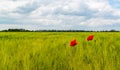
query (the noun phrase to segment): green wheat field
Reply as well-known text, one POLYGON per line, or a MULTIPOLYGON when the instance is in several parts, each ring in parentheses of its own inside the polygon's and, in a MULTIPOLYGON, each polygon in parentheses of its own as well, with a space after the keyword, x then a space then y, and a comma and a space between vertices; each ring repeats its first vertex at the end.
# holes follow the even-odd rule
POLYGON ((0 32, 0 70, 120 70, 120 32, 0 32), (74 39, 76 39, 76 40, 78 44, 74 47, 70 47, 70 41, 74 39), (94 35, 94 39, 92 41, 88 41, 86 40, 87 36, 92 35, 90 34, 94 35))

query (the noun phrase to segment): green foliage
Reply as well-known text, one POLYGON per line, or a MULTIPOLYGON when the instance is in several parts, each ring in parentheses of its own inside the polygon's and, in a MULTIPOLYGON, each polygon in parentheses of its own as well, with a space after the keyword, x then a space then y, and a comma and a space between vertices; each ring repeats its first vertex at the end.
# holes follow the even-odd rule
POLYGON ((109 32, 106 33, 104 32, 62 32, 19 32, 20 33, 14 32, 1 32, 0 35, 0 70, 120 70, 120 43, 119 45, 120 39, 120 33, 118 32, 113 32, 115 33, 109 32), (78 43, 79 44, 74 47, 70 47, 69 45, 70 41, 74 39, 75 37, 78 43), (94 34, 95 37, 93 41, 87 41, 86 38, 88 35, 92 35, 90 34, 94 34))

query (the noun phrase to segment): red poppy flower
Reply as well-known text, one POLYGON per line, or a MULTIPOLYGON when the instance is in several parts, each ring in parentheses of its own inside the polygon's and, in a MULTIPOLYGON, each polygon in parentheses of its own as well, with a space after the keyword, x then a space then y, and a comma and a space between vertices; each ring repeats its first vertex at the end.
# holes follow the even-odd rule
POLYGON ((71 48, 72 47, 76 45, 77 45, 76 39, 72 40, 70 43, 71 48))
POLYGON ((88 41, 93 40, 94 36, 95 35, 91 35, 87 37, 87 39, 88 41))

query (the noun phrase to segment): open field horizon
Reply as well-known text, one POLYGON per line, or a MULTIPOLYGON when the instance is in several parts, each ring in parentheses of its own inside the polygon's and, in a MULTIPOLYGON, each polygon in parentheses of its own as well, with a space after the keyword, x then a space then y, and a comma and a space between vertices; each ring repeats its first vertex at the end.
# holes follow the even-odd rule
POLYGON ((0 70, 120 70, 120 32, 0 32, 0 70), (77 39, 75 40, 79 43, 74 47, 70 47, 70 41, 74 39, 77 39), (87 41, 86 38, 90 35, 94 35, 94 39, 91 41, 87 41))
POLYGON ((120 0, 0 0, 0 70, 120 70, 120 0))

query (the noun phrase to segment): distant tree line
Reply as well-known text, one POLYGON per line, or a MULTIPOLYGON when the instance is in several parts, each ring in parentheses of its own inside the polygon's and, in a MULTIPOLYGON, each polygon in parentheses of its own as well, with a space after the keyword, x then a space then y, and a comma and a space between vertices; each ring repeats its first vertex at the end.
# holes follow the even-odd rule
POLYGON ((6 30, 2 30, 1 32, 29 32, 31 30, 21 29, 10 29, 6 30))
POLYGON ((120 31, 114 30, 115 29, 110 30, 98 31, 94 31, 90 30, 92 31, 86 30, 32 30, 20 29, 9 29, 7 30, 1 30, 1 32, 120 32, 120 31))

